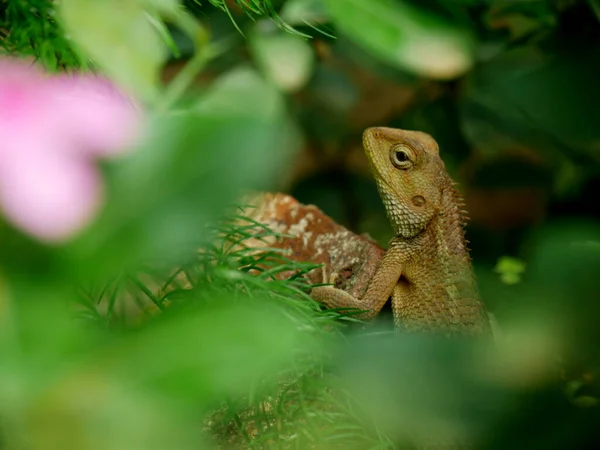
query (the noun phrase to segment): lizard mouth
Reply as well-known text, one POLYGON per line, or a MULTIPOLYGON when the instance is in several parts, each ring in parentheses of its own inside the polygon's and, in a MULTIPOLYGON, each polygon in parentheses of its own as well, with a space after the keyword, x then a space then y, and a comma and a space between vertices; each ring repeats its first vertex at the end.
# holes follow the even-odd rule
MULTIPOLYGON (((383 174, 381 170, 382 162, 378 160, 382 157, 379 154, 376 150, 377 146, 377 139, 381 138, 381 128, 373 127, 374 128, 369 128, 364 131, 362 139, 363 148, 367 156, 371 170, 378 184, 385 183, 383 174)), ((386 189, 391 189, 388 185, 386 189)))

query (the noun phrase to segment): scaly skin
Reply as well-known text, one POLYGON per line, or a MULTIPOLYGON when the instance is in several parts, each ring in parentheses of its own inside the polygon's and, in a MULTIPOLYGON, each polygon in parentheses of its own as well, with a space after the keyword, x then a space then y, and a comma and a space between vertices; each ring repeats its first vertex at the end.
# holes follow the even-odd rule
POLYGON ((310 294, 329 308, 356 308, 364 311, 359 317, 369 319, 378 314, 386 302, 391 296, 395 325, 411 331, 440 331, 446 334, 479 334, 490 332, 489 319, 479 298, 464 235, 465 214, 462 210, 462 200, 439 155, 438 145, 432 137, 421 132, 379 127, 367 129, 363 135, 363 144, 395 235, 362 299, 358 299, 342 290, 327 286, 314 288, 310 294))

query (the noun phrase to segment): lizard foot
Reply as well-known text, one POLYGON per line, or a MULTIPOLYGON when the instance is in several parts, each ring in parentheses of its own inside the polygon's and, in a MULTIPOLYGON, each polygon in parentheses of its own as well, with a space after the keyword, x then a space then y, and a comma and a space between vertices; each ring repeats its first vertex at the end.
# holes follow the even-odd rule
POLYGON ((326 267, 324 264, 322 270, 322 279, 323 284, 329 284, 329 286, 322 286, 316 287, 311 290, 311 297, 324 305, 329 309, 345 309, 363 311, 355 316, 365 319, 370 319, 374 315, 372 311, 365 310, 361 301, 350 294, 339 288, 335 287, 336 283, 341 279, 340 275, 336 272, 331 273, 328 277, 326 267))

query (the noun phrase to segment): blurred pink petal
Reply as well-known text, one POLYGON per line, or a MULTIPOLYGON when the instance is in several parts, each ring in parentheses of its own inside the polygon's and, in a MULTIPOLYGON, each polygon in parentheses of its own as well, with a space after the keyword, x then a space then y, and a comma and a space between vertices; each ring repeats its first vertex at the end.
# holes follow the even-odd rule
MULTIPOLYGON (((30 130, 32 122, 41 118, 45 113, 47 102, 44 98, 42 86, 43 76, 39 70, 26 62, 0 59, 0 135, 4 136, 8 134, 19 133, 24 133, 26 128, 30 130)), ((0 143, 0 151, 3 150, 4 145, 0 143)))
POLYGON ((92 220, 100 206, 102 180, 95 166, 95 159, 117 155, 134 146, 141 133, 142 112, 107 79, 94 75, 48 75, 26 62, 9 58, 0 58, 0 210, 15 226, 45 241, 61 241, 71 237, 92 220))
POLYGON ((3 79, 8 79, 19 80, 23 82, 28 82, 32 80, 38 80, 44 76, 44 72, 36 65, 22 59, 4 57, 0 59, 0 73, 3 79))
POLYGON ((127 98, 113 85, 107 80, 96 75, 90 74, 76 74, 57 77, 53 80, 52 93, 57 113, 56 121, 64 122, 64 127, 69 130, 69 138, 79 145, 79 150, 98 156, 110 156, 114 154, 119 154, 129 149, 136 141, 140 132, 141 114, 131 100, 127 98))
POLYGON ((85 161, 67 157, 49 147, 42 151, 31 154, 20 154, 12 159, 10 167, 3 166, 0 171, 0 206, 5 215, 14 225, 44 241, 53 242, 64 240, 90 222, 100 206, 101 194, 101 182, 95 167, 85 161))

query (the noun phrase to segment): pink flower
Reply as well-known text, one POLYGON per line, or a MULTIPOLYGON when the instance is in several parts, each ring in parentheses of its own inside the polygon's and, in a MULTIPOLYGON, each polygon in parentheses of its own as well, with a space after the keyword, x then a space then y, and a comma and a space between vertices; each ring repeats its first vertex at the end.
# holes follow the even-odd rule
POLYGON ((103 185, 101 175, 96 166, 96 159, 116 156, 131 148, 139 136, 141 121, 139 110, 108 81, 96 75, 49 75, 24 61, 0 57, 0 212, 15 226, 27 233, 49 243, 65 241, 89 224, 103 204, 103 185))

